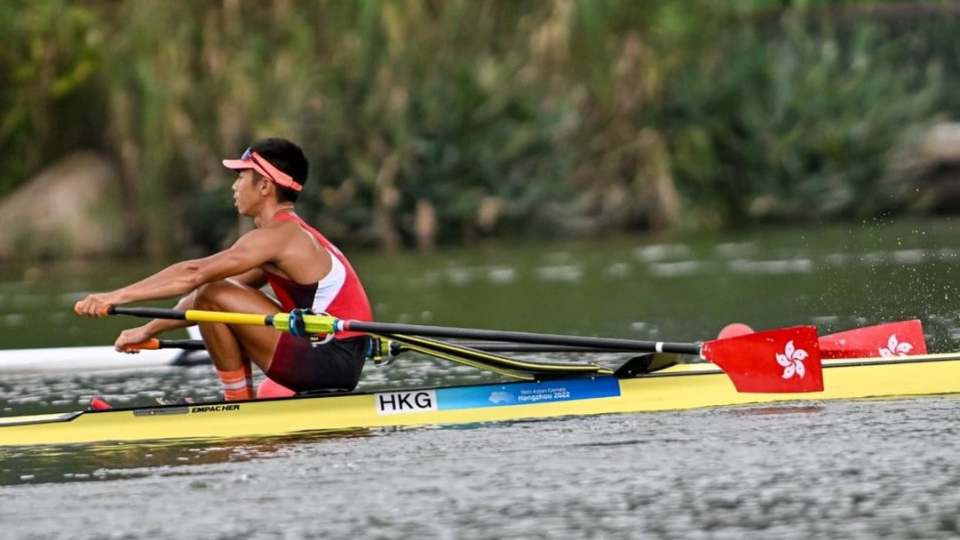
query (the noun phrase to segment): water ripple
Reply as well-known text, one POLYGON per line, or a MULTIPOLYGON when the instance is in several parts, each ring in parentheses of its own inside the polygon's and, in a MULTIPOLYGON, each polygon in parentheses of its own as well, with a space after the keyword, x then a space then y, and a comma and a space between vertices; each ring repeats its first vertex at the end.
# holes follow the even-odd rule
POLYGON ((8 536, 96 538, 117 531, 162 538, 241 536, 350 536, 362 530, 364 536, 400 538, 415 534, 431 538, 552 537, 558 536, 723 538, 896 537, 951 538, 957 536, 960 505, 960 468, 955 461, 956 398, 927 398, 897 401, 827 402, 812 408, 780 407, 741 408, 478 425, 466 428, 416 429, 191 446, 120 448, 68 452, 47 461, 49 468, 62 470, 59 482, 46 477, 35 456, 4 456, 0 470, 20 467, 17 481, 0 490, 5 500, 0 512, 8 536), (104 510, 90 520, 91 499, 104 510))

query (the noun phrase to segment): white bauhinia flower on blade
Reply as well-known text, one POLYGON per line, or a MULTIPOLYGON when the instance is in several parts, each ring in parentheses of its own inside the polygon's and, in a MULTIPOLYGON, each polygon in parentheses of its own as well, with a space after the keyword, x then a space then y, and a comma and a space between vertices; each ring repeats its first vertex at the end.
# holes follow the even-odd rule
POLYGON ((879 349, 880 357, 904 356, 908 355, 913 350, 913 346, 908 342, 900 342, 895 334, 892 334, 888 340, 887 347, 879 349))
POLYGON ((805 376, 805 369, 804 360, 808 357, 808 353, 802 349, 796 349, 792 340, 789 340, 785 347, 784 353, 778 353, 776 357, 778 364, 784 368, 782 378, 788 379, 792 378, 795 374, 802 378, 805 376))

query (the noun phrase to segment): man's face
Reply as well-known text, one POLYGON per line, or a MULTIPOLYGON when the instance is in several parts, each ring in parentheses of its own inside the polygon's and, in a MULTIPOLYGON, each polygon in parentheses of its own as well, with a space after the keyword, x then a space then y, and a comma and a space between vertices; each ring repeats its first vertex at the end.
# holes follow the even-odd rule
POLYGON ((232 186, 234 202, 237 209, 241 215, 254 216, 259 205, 262 200, 262 196, 260 188, 263 180, 251 169, 239 171, 238 176, 232 186))

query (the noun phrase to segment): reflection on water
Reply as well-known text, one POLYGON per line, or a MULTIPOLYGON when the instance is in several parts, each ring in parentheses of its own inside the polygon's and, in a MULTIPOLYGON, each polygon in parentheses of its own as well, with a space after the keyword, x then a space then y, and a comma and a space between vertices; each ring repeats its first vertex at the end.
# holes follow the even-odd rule
POLYGON ((153 476, 165 476, 190 473, 184 467, 213 464, 242 462, 287 455, 299 445, 320 443, 325 440, 373 436, 373 431, 366 429, 324 431, 257 439, 224 439, 210 440, 194 439, 165 442, 109 443, 77 445, 50 445, 34 447, 0 447, 0 486, 6 485, 107 480, 153 476))
POLYGON ((955 458, 956 398, 827 402, 817 411, 787 414, 744 414, 745 408, 573 418, 476 426, 469 429, 415 429, 277 443, 250 441, 237 447, 222 444, 173 450, 161 464, 157 448, 149 467, 137 468, 135 456, 116 454, 124 466, 112 465, 109 452, 88 460, 84 473, 102 467, 101 481, 25 482, 0 488, 0 516, 6 536, 17 538, 136 536, 154 538, 342 538, 353 537, 402 538, 598 537, 737 538, 955 538, 959 532, 960 470, 955 458))
MULTIPOLYGON (((5 534, 15 538, 142 536, 162 538, 199 537, 581 537, 900 537, 953 538, 960 535, 960 469, 955 458, 958 425, 956 397, 876 400, 559 419, 454 428, 317 433, 271 439, 0 449, 0 519, 5 534)), ((883 321, 921 317, 931 351, 956 350, 960 335, 957 299, 960 241, 950 221, 666 238, 651 242, 626 237, 594 244, 487 246, 428 255, 354 255, 380 320, 680 341, 708 338, 735 319, 762 328, 812 323, 826 333, 883 321)), ((152 262, 76 263, 0 268, 0 348, 107 344, 134 319, 79 320, 69 308, 84 291, 114 288, 160 267, 152 262)), ((76 410, 97 394, 119 406, 215 399, 220 385, 209 366, 110 373, 20 374, 0 377, 0 415, 76 410)), ((406 353, 387 368, 366 367, 360 390, 489 382, 497 376, 406 353)), ((595 361, 611 367, 624 357, 606 354, 595 361)))
POLYGON ((823 406, 815 405, 807 405, 805 406, 759 406, 733 410, 734 414, 747 415, 757 415, 762 416, 784 414, 797 414, 818 413, 824 410, 823 406))

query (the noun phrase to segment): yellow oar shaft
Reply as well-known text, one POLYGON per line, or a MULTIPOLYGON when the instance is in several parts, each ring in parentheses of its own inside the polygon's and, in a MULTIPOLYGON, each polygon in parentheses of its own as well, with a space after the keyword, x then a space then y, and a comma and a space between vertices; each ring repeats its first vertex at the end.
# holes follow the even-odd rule
MULTIPOLYGON (((192 310, 181 311, 163 308, 114 306, 110 308, 105 314, 124 315, 153 318, 185 320, 201 323, 216 323, 261 326, 271 326, 282 331, 289 331, 289 313, 279 313, 268 315, 263 314, 192 310)), ((328 315, 307 315, 303 317, 307 333, 320 334, 327 334, 334 331, 335 318, 328 315)))
POLYGON ((271 326, 268 315, 258 314, 221 312, 198 310, 187 310, 184 312, 186 320, 196 322, 218 323, 248 325, 267 326, 271 326))

